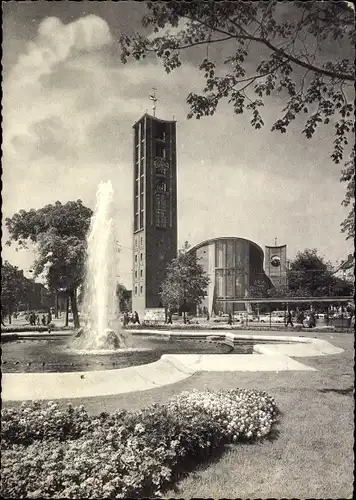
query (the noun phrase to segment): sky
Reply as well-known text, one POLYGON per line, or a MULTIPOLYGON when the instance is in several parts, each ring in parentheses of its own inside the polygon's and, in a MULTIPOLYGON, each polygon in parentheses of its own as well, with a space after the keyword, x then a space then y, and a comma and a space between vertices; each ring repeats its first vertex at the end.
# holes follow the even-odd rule
POLYGON ((287 258, 291 259, 306 248, 317 248, 320 254, 334 263, 346 258, 352 247, 340 230, 340 223, 349 211, 341 205, 346 187, 340 183, 340 167, 330 160, 333 130, 324 128, 310 141, 301 135, 302 124, 297 119, 285 135, 270 131, 273 121, 284 105, 278 95, 262 110, 266 126, 257 132, 250 126, 248 115, 235 115, 227 103, 222 103, 215 115, 198 120, 186 118, 190 108, 185 101, 189 92, 199 92, 204 84, 195 64, 205 56, 196 50, 185 56, 185 63, 168 76, 154 56, 142 62, 130 61, 125 65, 121 64, 117 41, 119 36, 141 30, 140 19, 145 10, 144 4, 135 2, 3 2, 3 258, 29 272, 35 253, 4 246, 8 234, 4 225, 4 219, 23 209, 39 208, 49 203, 81 199, 88 206, 94 209, 97 186, 101 180, 111 180, 114 188, 117 236, 121 247, 118 274, 122 283, 131 289, 132 245, 132 146, 133 142, 132 125, 146 112, 151 113, 152 102, 148 99, 153 86, 157 89, 157 118, 177 120, 178 193, 178 242, 181 247, 186 240, 192 245, 211 237, 237 236, 253 240, 260 245, 287 244, 287 258))

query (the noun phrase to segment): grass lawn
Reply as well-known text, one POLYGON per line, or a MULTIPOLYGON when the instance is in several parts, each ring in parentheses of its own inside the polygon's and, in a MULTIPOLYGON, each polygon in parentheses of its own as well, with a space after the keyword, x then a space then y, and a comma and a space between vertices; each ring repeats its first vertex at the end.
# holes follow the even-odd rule
MULTIPOLYGON (((71 400, 76 405, 83 404, 90 413, 115 410, 119 408, 134 410, 144 407, 154 402, 162 403, 178 392, 193 388, 255 388, 267 391, 276 401, 283 414, 277 426, 278 438, 257 445, 241 444, 231 447, 219 458, 187 475, 177 485, 175 489, 164 493, 167 498, 189 498, 193 497, 218 498, 353 498, 354 442, 354 336, 349 334, 313 334, 345 349, 343 354, 310 358, 298 358, 302 363, 312 366, 319 371, 312 372, 201 373, 179 383, 154 390, 108 397, 71 400)), ((3 403, 4 406, 15 406, 19 403, 3 403)), ((65 405, 67 400, 59 403, 65 405)))

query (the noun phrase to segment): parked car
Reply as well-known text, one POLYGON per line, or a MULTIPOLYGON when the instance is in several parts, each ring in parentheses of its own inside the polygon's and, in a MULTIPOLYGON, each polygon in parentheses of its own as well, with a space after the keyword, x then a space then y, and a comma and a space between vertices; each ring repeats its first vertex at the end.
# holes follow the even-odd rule
POLYGON ((257 321, 261 322, 262 323, 269 323, 270 321, 270 315, 268 314, 261 314, 257 317, 257 321))
POLYGON ((271 322, 276 323, 285 323, 286 319, 286 313, 283 311, 273 311, 271 314, 271 322))
POLYGON ((256 317, 253 313, 239 312, 241 313, 235 313, 233 316, 233 320, 237 322, 247 321, 249 322, 256 321, 257 318, 256 317))
POLYGON ((257 319, 260 323, 265 323, 284 324, 285 322, 285 317, 283 312, 272 312, 271 315, 267 313, 265 314, 260 314, 257 319))

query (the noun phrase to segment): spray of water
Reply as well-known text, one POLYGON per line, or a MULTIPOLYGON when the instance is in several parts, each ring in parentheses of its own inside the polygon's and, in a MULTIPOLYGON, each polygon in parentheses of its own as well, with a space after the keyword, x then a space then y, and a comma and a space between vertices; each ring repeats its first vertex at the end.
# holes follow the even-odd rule
POLYGON ((116 285, 117 253, 113 212, 113 188, 110 181, 105 182, 101 181, 96 196, 96 205, 87 240, 87 255, 83 310, 84 315, 87 319, 87 323, 80 335, 81 347, 85 349, 103 349, 113 347, 119 347, 120 343, 119 336, 110 327, 110 323, 117 315, 116 285))

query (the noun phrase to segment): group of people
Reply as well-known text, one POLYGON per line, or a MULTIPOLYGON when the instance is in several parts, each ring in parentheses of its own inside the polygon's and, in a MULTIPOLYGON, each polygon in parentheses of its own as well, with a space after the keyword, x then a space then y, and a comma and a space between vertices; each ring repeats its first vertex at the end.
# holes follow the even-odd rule
POLYGON ((123 326, 125 326, 129 324, 130 323, 136 324, 140 324, 140 320, 137 311, 133 311, 135 312, 133 313, 124 312, 123 317, 123 326))
MULTIPOLYGON (((296 323, 303 326, 304 328, 306 318, 303 310, 297 310, 295 315, 296 323)), ((316 326, 316 315, 314 311, 310 311, 307 318, 307 327, 312 328, 316 326)), ((291 310, 288 310, 286 318, 286 326, 287 328, 290 324, 292 327, 294 326, 293 321, 293 314, 291 310)))
POLYGON ((34 313, 36 312, 31 312, 28 318, 31 326, 39 326, 41 325, 46 326, 50 324, 52 320, 52 316, 51 312, 48 312, 47 315, 43 314, 41 319, 39 314, 34 313))

